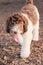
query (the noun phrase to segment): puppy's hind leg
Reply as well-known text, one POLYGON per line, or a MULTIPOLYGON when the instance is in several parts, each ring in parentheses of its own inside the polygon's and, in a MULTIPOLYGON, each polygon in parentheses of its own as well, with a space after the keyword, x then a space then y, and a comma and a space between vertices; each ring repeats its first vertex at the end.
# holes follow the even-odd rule
POLYGON ((33 32, 33 39, 34 41, 38 41, 39 39, 39 20, 34 27, 33 32))

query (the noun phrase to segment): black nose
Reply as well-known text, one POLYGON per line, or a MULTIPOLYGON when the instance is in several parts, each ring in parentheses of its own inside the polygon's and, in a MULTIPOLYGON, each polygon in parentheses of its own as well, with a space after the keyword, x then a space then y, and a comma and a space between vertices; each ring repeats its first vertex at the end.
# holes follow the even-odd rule
POLYGON ((17 32, 14 32, 14 34, 17 34, 17 32))

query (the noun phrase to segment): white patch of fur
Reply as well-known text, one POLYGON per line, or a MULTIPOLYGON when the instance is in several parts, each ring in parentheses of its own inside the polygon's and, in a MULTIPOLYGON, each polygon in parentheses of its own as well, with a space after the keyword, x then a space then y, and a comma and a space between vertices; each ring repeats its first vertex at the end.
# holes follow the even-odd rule
POLYGON ((18 26, 16 25, 12 27, 12 31, 16 32, 18 30, 18 26))
POLYGON ((34 27, 33 30, 33 39, 34 41, 38 41, 39 39, 39 20, 34 27))
POLYGON ((12 31, 14 32, 21 33, 22 32, 18 26, 16 25, 12 27, 12 31))

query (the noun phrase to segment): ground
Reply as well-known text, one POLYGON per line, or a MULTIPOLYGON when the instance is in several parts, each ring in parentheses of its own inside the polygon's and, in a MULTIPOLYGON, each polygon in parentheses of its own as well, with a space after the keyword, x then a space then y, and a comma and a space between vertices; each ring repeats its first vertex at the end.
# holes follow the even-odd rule
POLYGON ((0 65, 43 65, 43 0, 34 0, 34 3, 37 7, 39 11, 40 15, 40 28, 39 33, 40 31, 39 37, 39 41, 37 42, 32 41, 30 48, 31 50, 30 56, 24 61, 24 60, 20 58, 20 50, 21 46, 17 43, 15 43, 11 36, 9 36, 11 35, 6 32, 6 21, 9 16, 14 14, 14 13, 18 11, 24 6, 25 2, 26 1, 22 0, 22 2, 19 0, 16 1, 13 3, 14 2, 10 3, 1 3, 0 6, 0 65))

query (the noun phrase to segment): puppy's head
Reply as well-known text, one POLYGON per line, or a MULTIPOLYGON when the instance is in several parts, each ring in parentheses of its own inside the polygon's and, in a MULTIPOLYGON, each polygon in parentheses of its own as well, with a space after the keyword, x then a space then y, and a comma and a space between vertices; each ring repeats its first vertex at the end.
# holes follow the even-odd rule
POLYGON ((16 42, 19 38, 18 36, 26 32, 27 30, 28 23, 23 19, 23 17, 18 14, 14 14, 14 15, 8 18, 7 23, 7 32, 9 33, 13 33, 14 38, 16 38, 16 42))

